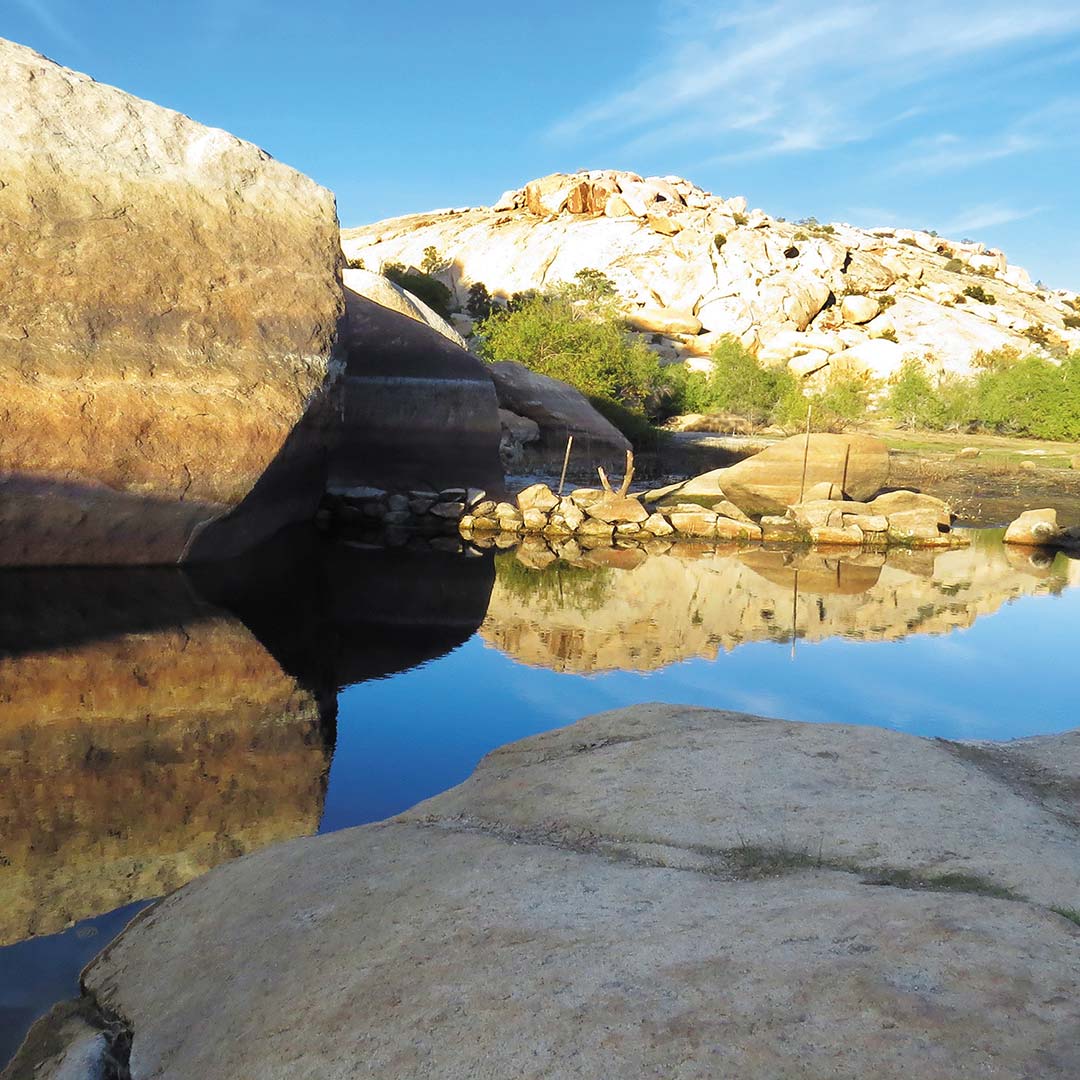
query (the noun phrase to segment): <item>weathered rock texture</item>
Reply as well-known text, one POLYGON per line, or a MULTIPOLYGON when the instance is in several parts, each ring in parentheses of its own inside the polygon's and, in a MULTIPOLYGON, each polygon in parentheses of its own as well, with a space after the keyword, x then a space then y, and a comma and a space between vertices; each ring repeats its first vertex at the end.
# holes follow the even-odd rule
POLYGON ((644 178, 631 173, 606 170, 545 177, 507 194, 493 207, 435 211, 343 230, 343 249, 373 269, 390 260, 420 266, 425 248, 433 245, 449 265, 440 275, 464 306, 470 284, 481 280, 496 297, 570 281, 581 268, 599 268, 614 281, 632 324, 649 335, 662 358, 700 365, 721 334, 733 334, 768 363, 790 364, 796 372, 820 384, 832 368, 884 379, 894 374, 905 357, 930 357, 934 369, 966 373, 976 352, 1006 346, 1037 352, 1040 339, 1080 346, 1077 294, 1051 291, 1031 282, 1026 272, 983 244, 943 239, 918 230, 784 222, 747 207, 744 197, 721 199, 678 177, 644 178), (988 305, 964 293, 975 283, 997 302, 988 305))
POLYGON ((655 670, 696 656, 711 660, 750 641, 821 641, 840 636, 869 641, 897 640, 915 634, 943 634, 970 626, 1021 596, 1057 594, 1079 578, 1080 565, 1063 558, 1036 561, 997 545, 939 552, 904 550, 845 554, 753 548, 720 550, 681 544, 625 567, 600 560, 594 551, 570 551, 574 541, 546 545, 536 538, 497 561, 517 560, 534 569, 547 568, 527 580, 533 588, 523 597, 521 575, 508 568, 497 571, 488 612, 480 631, 486 642, 520 662, 561 671, 655 670))
POLYGON ((621 463, 630 444, 624 435, 592 406, 580 391, 565 382, 532 371, 514 360, 492 363, 487 367, 495 385, 500 411, 509 415, 502 417, 503 444, 519 443, 513 452, 503 453, 510 467, 561 466, 568 438, 573 435, 572 463, 580 470, 583 464, 590 473, 598 464, 610 468, 613 463, 621 463), (536 438, 522 437, 521 419, 533 422, 537 427, 536 438))
POLYGON ((322 492, 326 444, 325 390, 333 378, 335 336, 342 309, 339 244, 333 195, 252 145, 64 68, 23 47, 0 40, 0 278, 4 283, 0 335, 0 563, 167 562, 234 551, 290 521, 310 516, 322 492))
POLYGON ((799 501, 803 493, 820 484, 834 484, 842 495, 857 501, 873 498, 886 485, 889 475, 889 450, 882 440, 866 434, 819 434, 792 436, 726 468, 711 471, 647 496, 664 503, 691 501, 708 502, 728 497, 746 513, 758 514, 784 510, 799 501))
POLYGON ((985 1076, 1072 1078, 1080 1068, 1080 928, 1046 906, 1072 902, 1080 888, 1080 836, 1075 795, 1080 756, 1078 733, 1002 747, 968 747, 867 728, 796 724, 673 706, 644 706, 598 716, 489 754, 469 781, 394 822, 280 846, 215 871, 141 915, 83 974, 89 991, 130 1025, 132 1077, 460 1077, 909 1077, 956 1080, 985 1076), (964 893, 980 884, 1015 891, 1015 900, 964 893))

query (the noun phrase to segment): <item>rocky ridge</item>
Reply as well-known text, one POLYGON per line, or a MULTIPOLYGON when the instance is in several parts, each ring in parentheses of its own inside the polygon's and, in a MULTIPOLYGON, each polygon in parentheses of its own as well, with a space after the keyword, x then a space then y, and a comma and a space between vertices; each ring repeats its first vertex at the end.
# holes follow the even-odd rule
MULTIPOLYGON (((345 255, 373 270, 390 261, 419 267, 427 247, 434 247, 446 264, 438 273, 464 312, 471 284, 482 281, 496 298, 569 280, 582 268, 599 268, 614 281, 632 325, 645 334, 664 360, 702 366, 721 335, 735 335, 765 363, 788 364, 797 374, 821 383, 831 371, 853 372, 880 379, 893 375, 906 357, 927 358, 937 371, 966 373, 976 352, 1005 347, 1038 352, 1049 346, 1080 347, 1080 301, 1075 293, 1045 289, 997 250, 969 240, 948 240, 923 230, 895 228, 862 229, 846 224, 790 223, 748 207, 745 197, 721 198, 680 177, 647 178, 614 169, 547 176, 505 193, 492 207, 435 210, 342 230, 345 255)), ((455 326, 468 334, 471 320, 459 314, 455 326)))

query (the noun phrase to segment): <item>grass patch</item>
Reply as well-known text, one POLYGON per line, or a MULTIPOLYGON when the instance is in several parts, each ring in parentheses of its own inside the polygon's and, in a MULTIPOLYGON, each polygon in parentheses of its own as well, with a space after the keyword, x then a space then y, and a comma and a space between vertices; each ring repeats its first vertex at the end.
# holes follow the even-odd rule
POLYGON ((866 878, 866 883, 901 888, 946 892, 959 892, 1002 899, 1017 900, 1024 899, 1014 891, 977 875, 958 872, 949 872, 938 874, 927 874, 907 869, 894 869, 875 873, 866 878))
MULTIPOLYGON (((1025 900, 1021 894, 978 875, 960 872, 928 873, 905 868, 868 869, 851 860, 823 855, 820 847, 816 854, 804 848, 791 848, 782 843, 771 845, 743 843, 725 853, 730 864, 745 877, 752 879, 777 877, 810 869, 826 869, 860 874, 865 884, 926 891, 960 893, 1010 900, 1025 900)), ((1073 921, 1080 919, 1080 913, 1069 909, 1053 909, 1073 921)))
POLYGON ((1052 907, 1051 910, 1069 920, 1080 927, 1080 909, 1059 907, 1052 907))

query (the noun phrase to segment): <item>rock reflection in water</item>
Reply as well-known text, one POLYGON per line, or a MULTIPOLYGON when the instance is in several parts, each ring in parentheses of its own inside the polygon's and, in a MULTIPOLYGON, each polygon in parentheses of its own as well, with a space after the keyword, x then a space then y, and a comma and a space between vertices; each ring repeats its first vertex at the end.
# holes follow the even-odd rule
POLYGON ((407 556, 354 550, 308 540, 299 554, 270 550, 236 565, 195 570, 25 571, 4 573, 0 601, 0 945, 60 930, 74 921, 170 891, 219 863, 275 841, 315 832, 319 825, 334 742, 337 687, 412 666, 457 645, 473 632, 484 615, 492 573, 491 560, 424 557, 414 568, 400 565, 407 556), (392 592, 390 583, 408 580, 416 586, 392 592))
POLYGON ((496 581, 481 634, 488 643, 521 663, 574 673, 622 670, 652 671, 695 656, 710 659, 749 641, 818 641, 837 636, 861 640, 895 640, 913 634, 937 634, 968 626, 1019 596, 1056 593, 1079 581, 1078 565, 1064 558, 1004 548, 998 532, 979 532, 970 548, 940 552, 892 549, 887 553, 854 553, 680 546, 669 554, 658 554, 617 565, 588 551, 576 565, 558 561, 540 569, 527 549, 520 555, 534 565, 525 566, 514 551, 497 557, 496 581))

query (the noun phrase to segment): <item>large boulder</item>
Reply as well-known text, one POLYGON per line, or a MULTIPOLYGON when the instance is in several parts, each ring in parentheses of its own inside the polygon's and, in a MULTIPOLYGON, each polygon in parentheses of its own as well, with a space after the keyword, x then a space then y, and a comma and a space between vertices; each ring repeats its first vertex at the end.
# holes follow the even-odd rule
POLYGON ((464 784, 387 823, 281 845, 218 869, 142 914, 82 975, 89 999, 130 1027, 132 1077, 478 1077, 863 1077, 971 1080, 981 1076, 1071 1078, 1080 1073, 1080 929, 1053 909, 1073 904, 1080 882, 1080 831, 1067 803, 1080 773, 1080 737, 1076 732, 997 747, 957 744, 868 727, 794 723, 678 706, 644 705, 601 715, 494 751, 464 784))
POLYGON ((516 361, 500 361, 487 366, 494 382, 499 408, 533 421, 539 426, 539 438, 523 447, 525 460, 532 465, 562 463, 568 437, 573 435, 572 461, 580 466, 592 467, 599 464, 622 466, 630 443, 622 433, 595 409, 577 389, 559 380, 534 372, 516 361))
POLYGON ((746 513, 761 514, 782 510, 799 502, 801 494, 818 484, 837 485, 847 498, 861 502, 872 498, 887 484, 889 473, 888 448, 882 440, 867 434, 818 434, 793 436, 731 466, 702 474, 683 483, 649 493, 647 497, 661 505, 692 501, 710 505, 726 497, 746 513))
POLYGON ((348 268, 343 271, 343 283, 345 288, 385 308, 395 311, 427 326, 461 348, 467 348, 465 340, 457 330, 421 300, 383 275, 360 268, 348 268))
POLYGON ((438 315, 423 318, 384 306, 346 286, 346 317, 342 337, 347 359, 340 394, 340 429, 333 445, 329 466, 328 488, 334 494, 363 485, 389 490, 418 488, 437 491, 447 487, 475 487, 498 493, 503 486, 499 453, 501 429, 495 389, 487 366, 456 342, 457 335, 434 323, 438 315))
POLYGON ((5 287, 0 312, 0 564, 177 562, 235 553, 288 522, 311 517, 323 492, 336 365, 335 341, 343 309, 337 220, 333 195, 251 144, 69 70, 22 46, 0 40, 0 275, 5 287))

